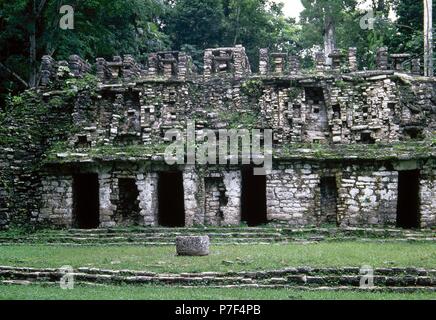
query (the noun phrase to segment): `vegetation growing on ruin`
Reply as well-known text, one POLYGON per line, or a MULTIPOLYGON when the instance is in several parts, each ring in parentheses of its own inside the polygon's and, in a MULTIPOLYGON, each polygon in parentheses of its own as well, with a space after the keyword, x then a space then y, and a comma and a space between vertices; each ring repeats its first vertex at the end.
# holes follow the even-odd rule
POLYGON ((249 130, 258 127, 260 124, 261 117, 254 111, 252 112, 248 112, 234 113, 236 112, 228 113, 222 113, 221 119, 227 122, 229 129, 245 129, 249 130))
POLYGON ((288 96, 291 102, 298 98, 301 94, 303 90, 302 88, 293 86, 288 90, 288 96))
POLYGON ((170 144, 156 143, 148 145, 138 145, 116 146, 104 145, 86 149, 74 149, 65 142, 59 142, 53 146, 50 150, 47 151, 46 156, 43 163, 47 164, 53 162, 58 163, 79 161, 84 159, 105 160, 113 160, 123 158, 151 158, 151 156, 159 155, 163 155, 165 148, 170 144))
POLYGON ((262 80, 258 79, 252 79, 246 81, 242 83, 241 88, 242 93, 256 101, 260 99, 263 94, 263 90, 264 86, 262 80))
POLYGON ((339 145, 321 144, 315 144, 299 143, 287 144, 278 150, 275 150, 275 154, 284 158, 307 159, 328 159, 332 160, 349 159, 387 160, 398 159, 415 159, 436 157, 436 147, 434 137, 423 141, 415 141, 401 142, 390 144, 343 144, 339 145))
MULTIPOLYGON (((35 183, 41 164, 39 157, 53 144, 60 141, 65 141, 70 134, 75 130, 71 124, 72 99, 70 95, 56 94, 44 96, 30 90, 16 96, 9 98, 5 111, 0 112, 0 147, 1 151, 0 158, 4 161, 10 157, 14 157, 19 164, 21 177, 17 177, 15 166, 8 166, 1 170, 0 183, 8 190, 19 187, 20 184, 35 183)), ((30 218, 30 210, 23 210, 23 200, 15 197, 14 192, 10 192, 6 204, 11 213, 11 225, 26 225, 30 218)), ((27 201, 32 202, 34 197, 29 193, 27 201)), ((35 187, 31 190, 36 192, 35 187)))
MULTIPOLYGON (((431 138, 423 141, 415 141, 401 142, 393 144, 367 144, 339 145, 298 143, 286 144, 278 148, 273 148, 273 156, 285 159, 315 159, 337 160, 346 159, 378 160, 413 159, 436 158, 436 137, 431 138)), ((103 160, 113 160, 123 158, 132 158, 143 159, 158 155, 163 155, 170 143, 154 143, 146 145, 108 146, 103 145, 87 149, 74 149, 64 141, 60 141, 46 151, 43 163, 53 163, 72 162, 86 159, 103 160)), ((254 114, 244 113, 227 118, 230 130, 239 128, 250 129, 258 127, 258 119, 254 114)))

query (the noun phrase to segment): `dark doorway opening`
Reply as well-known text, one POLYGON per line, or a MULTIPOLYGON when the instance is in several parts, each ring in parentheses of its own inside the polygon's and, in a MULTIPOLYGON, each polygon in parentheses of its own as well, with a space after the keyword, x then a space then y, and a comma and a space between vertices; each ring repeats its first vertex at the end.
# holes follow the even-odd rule
POLYGON ((129 178, 122 178, 118 180, 119 194, 119 201, 117 209, 117 213, 116 217, 117 225, 132 226, 139 225, 141 217, 140 213, 139 200, 139 191, 137 187, 135 179, 129 178))
POLYGON ((185 225, 184 193, 183 182, 183 176, 181 172, 162 172, 159 176, 158 190, 159 212, 159 225, 167 227, 184 227, 185 225))
POLYGON ((75 228, 84 229, 93 229, 99 227, 99 189, 98 174, 80 174, 73 177, 73 200, 74 204, 73 215, 73 224, 75 228))
POLYGON ((320 103, 325 101, 324 96, 323 88, 319 87, 306 87, 305 89, 305 93, 306 101, 313 103, 315 105, 319 105, 320 103))
POLYGON ((242 170, 242 186, 241 209, 241 220, 251 226, 257 226, 268 223, 267 222, 266 176, 254 176, 254 168, 246 168, 242 170))
POLYGON ((361 134, 361 138, 360 142, 363 144, 375 144, 376 141, 375 140, 371 135, 372 134, 368 132, 364 132, 362 133, 361 134))
POLYGON ((420 184, 420 174, 419 170, 415 170, 411 171, 399 171, 398 194, 397 219, 397 227, 408 229, 420 228, 420 202, 419 198, 420 184))
POLYGON ((337 188, 336 177, 322 177, 320 185, 321 195, 320 203, 321 213, 321 223, 338 224, 337 217, 337 206, 338 192, 337 188))

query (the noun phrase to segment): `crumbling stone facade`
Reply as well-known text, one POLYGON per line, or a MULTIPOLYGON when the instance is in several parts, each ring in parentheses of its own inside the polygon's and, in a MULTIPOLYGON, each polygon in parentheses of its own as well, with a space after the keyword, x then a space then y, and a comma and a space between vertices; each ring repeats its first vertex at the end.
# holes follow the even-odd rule
MULTIPOLYGON (((435 147, 436 117, 436 82, 418 75, 416 61, 406 70, 407 55, 391 55, 382 47, 377 54, 378 70, 358 71, 355 48, 351 48, 347 54, 337 51, 332 53, 333 66, 325 66, 325 55, 317 54, 314 71, 301 70, 297 56, 260 49, 260 74, 253 74, 243 46, 232 48, 206 49, 204 56, 204 73, 198 73, 187 53, 173 51, 150 54, 145 65, 136 62, 131 56, 115 57, 112 62, 100 58, 95 62, 96 80, 76 91, 73 100, 49 112, 64 112, 70 121, 66 136, 46 142, 39 152, 27 151, 40 165, 32 171, 20 172, 22 154, 6 143, 1 146, 0 163, 2 181, 10 181, 8 189, 0 183, 0 227, 6 226, 17 211, 27 212, 30 222, 51 224, 64 227, 80 227, 82 214, 77 196, 82 192, 77 181, 81 179, 97 186, 94 196, 97 202, 96 219, 90 222, 89 227, 144 226, 159 226, 163 201, 182 216, 185 226, 206 225, 219 226, 238 225, 243 222, 241 213, 248 189, 241 173, 242 165, 167 165, 163 158, 163 150, 171 142, 165 138, 165 133, 172 129, 186 130, 189 122, 194 119, 196 134, 223 129, 273 129, 274 153, 273 169, 267 171, 265 185, 260 188, 266 195, 265 219, 270 223, 297 226, 332 224, 343 226, 399 226, 401 172, 417 172, 418 191, 409 195, 416 200, 417 222, 421 228, 436 227, 435 147), (163 191, 160 184, 165 171, 181 175, 182 181, 177 188, 163 191), (25 201, 20 205, 15 197, 26 198, 31 194, 33 202, 25 201), (29 175, 33 182, 25 185, 20 182, 29 175), (181 197, 171 196, 182 192, 181 197)), ((50 57, 43 58, 41 86, 39 90, 43 104, 68 93, 56 89, 64 80, 58 70, 69 70, 69 77, 83 80, 91 69, 90 64, 73 55, 68 62, 56 62, 50 57)))

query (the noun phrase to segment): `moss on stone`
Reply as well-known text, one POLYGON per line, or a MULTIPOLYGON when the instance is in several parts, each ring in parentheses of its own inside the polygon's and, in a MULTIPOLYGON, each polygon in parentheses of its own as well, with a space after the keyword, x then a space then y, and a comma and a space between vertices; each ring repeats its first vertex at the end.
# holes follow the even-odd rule
POLYGON ((300 87, 291 87, 288 92, 288 96, 290 100, 290 101, 294 101, 296 99, 300 96, 302 92, 302 88, 300 87))
POLYGON ((251 79, 253 80, 248 80, 243 83, 242 82, 241 89, 242 93, 251 98, 258 100, 263 94, 263 83, 261 80, 257 79, 251 79))
POLYGON ((436 158, 436 146, 432 138, 427 140, 419 142, 402 142, 391 144, 372 144, 340 145, 318 144, 288 144, 276 150, 275 157, 279 158, 288 159, 341 160, 351 159, 360 160, 392 160, 399 159, 403 160, 407 159, 436 158))

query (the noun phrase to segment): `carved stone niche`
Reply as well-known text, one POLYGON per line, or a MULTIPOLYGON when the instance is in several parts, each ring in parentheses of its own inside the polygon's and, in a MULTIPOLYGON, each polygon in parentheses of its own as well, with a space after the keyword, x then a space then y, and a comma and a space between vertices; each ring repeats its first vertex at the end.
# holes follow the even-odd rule
POLYGON ((394 70, 400 71, 404 71, 404 62, 412 56, 409 54, 404 53, 402 54, 391 54, 390 56, 392 60, 392 65, 393 63, 394 70))
POLYGON ((135 135, 139 134, 141 126, 140 125, 140 120, 136 110, 132 109, 131 109, 127 111, 127 115, 125 123, 123 125, 121 132, 124 134, 131 134, 135 135))
POLYGON ((244 77, 243 76, 251 73, 251 69, 249 61, 245 51, 245 48, 241 45, 236 45, 235 47, 231 47, 210 49, 205 49, 204 60, 204 78, 208 78, 214 75, 232 75, 236 78, 244 77))
POLYGON ((332 60, 332 69, 334 70, 338 70, 341 68, 343 60, 345 56, 340 50, 336 49, 329 54, 329 58, 333 59, 332 60))
POLYGON ((223 50, 215 50, 211 53, 213 53, 213 65, 212 67, 213 73, 233 73, 234 71, 234 58, 233 51, 231 50, 225 50, 221 49, 223 50))
POLYGON ((276 73, 283 73, 285 69, 285 66, 287 58, 287 54, 285 53, 272 53, 271 56, 272 60, 273 72, 276 73))
POLYGON ((91 146, 91 140, 89 136, 85 134, 80 134, 76 136, 74 144, 74 147, 79 149, 83 149, 90 148, 91 146))
POLYGON ((114 56, 112 62, 107 62, 107 65, 110 71, 111 77, 112 79, 116 79, 120 77, 122 73, 123 66, 123 62, 121 57, 119 56, 114 56))
POLYGON ((158 63, 158 73, 162 74, 166 77, 175 77, 179 74, 178 73, 179 51, 168 51, 166 52, 159 52, 157 53, 158 63))
POLYGON ((137 145, 141 143, 141 124, 139 114, 139 112, 133 109, 129 109, 125 114, 119 126, 119 131, 114 140, 114 144, 120 146, 137 145))

